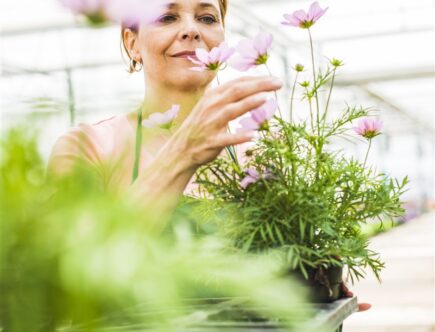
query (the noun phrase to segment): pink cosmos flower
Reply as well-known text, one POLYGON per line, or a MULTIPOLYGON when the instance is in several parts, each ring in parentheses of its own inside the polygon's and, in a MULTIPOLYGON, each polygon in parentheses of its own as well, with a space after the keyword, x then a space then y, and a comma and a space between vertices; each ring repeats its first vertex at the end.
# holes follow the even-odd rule
POLYGON ((265 173, 261 175, 254 167, 250 167, 244 171, 247 174, 242 180, 240 184, 243 189, 245 189, 250 185, 254 183, 255 183, 261 179, 269 179, 273 178, 273 176, 272 172, 268 169, 265 173))
POLYGON ((235 50, 234 48, 230 48, 224 41, 218 47, 214 47, 209 53, 205 49, 199 48, 195 50, 196 58, 188 57, 190 61, 199 66, 190 68, 192 70, 201 72, 207 70, 213 71, 217 70, 234 54, 235 50))
POLYGON ((154 128, 158 127, 169 128, 173 121, 177 116, 180 110, 180 105, 172 105, 171 109, 170 109, 164 113, 155 113, 151 114, 148 118, 142 121, 142 125, 146 128, 154 128))
POLYGON ((286 25, 298 27, 305 29, 309 29, 310 27, 314 25, 317 20, 324 15, 328 8, 322 9, 318 3, 319 2, 315 2, 311 4, 307 14, 304 10, 299 10, 292 13, 294 14, 284 14, 285 21, 281 24, 286 25))
POLYGON ((267 102, 258 108, 251 111, 250 116, 242 119, 238 122, 241 126, 240 131, 247 131, 267 129, 267 123, 274 115, 276 111, 277 107, 277 103, 275 99, 269 99, 267 102))
POLYGON ((128 27, 143 24, 148 24, 155 23, 164 12, 168 0, 106 0, 106 11, 110 20, 128 27))
POLYGON ((260 31, 253 40, 247 39, 240 41, 237 47, 237 51, 239 52, 239 56, 235 58, 229 62, 230 66, 240 71, 246 71, 254 67, 259 65, 266 64, 269 56, 268 54, 270 51, 273 40, 273 36, 269 33, 262 31, 260 31))
POLYGON ((246 175, 247 174, 245 178, 243 178, 240 184, 243 189, 246 189, 249 185, 254 183, 261 179, 261 177, 257 170, 255 168, 251 167, 245 170, 246 175))
POLYGON ((166 0, 59 0, 61 4, 70 9, 74 14, 86 16, 92 23, 99 24, 110 21, 124 24, 128 26, 153 23, 163 11, 166 0))
POLYGON ((71 10, 74 14, 80 14, 89 15, 99 13, 104 13, 104 10, 107 0, 59 0, 60 3, 64 6, 71 10))
POLYGON ((358 126, 354 128, 355 132, 359 135, 365 138, 370 139, 371 139, 379 135, 382 128, 383 122, 379 119, 368 118, 364 118, 358 122, 358 126))

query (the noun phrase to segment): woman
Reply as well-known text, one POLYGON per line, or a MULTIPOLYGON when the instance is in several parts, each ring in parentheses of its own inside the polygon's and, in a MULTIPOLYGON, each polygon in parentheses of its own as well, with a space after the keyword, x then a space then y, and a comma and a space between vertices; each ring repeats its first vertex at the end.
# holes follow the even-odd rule
MULTIPOLYGON (((251 133, 239 134, 227 133, 228 122, 263 104, 266 100, 265 92, 272 92, 282 87, 281 80, 267 77, 244 77, 233 81, 214 89, 207 89, 216 74, 210 71, 198 72, 190 70, 192 64, 188 57, 193 55, 196 48, 210 49, 220 44, 224 39, 224 21, 227 5, 226 1, 220 0, 195 1, 179 0, 170 4, 165 12, 155 24, 138 27, 123 27, 122 35, 125 48, 130 58, 133 71, 138 64, 143 66, 146 89, 142 118, 146 118, 150 113, 163 112, 169 109, 172 104, 179 104, 181 109, 171 134, 143 129, 144 142, 141 157, 139 176, 132 187, 140 188, 140 192, 149 197, 149 191, 154 197, 181 196, 198 167, 216 158, 226 146, 244 143, 252 139, 251 133)), ((48 167, 49 173, 60 174, 68 172, 76 161, 82 159, 101 176, 105 189, 118 191, 130 186, 134 160, 135 131, 137 120, 136 111, 126 115, 116 116, 92 125, 81 125, 60 138, 54 146, 48 167)))
POLYGON ((252 133, 231 134, 227 132, 228 123, 266 102, 266 93, 276 91, 282 87, 282 83, 278 78, 262 77, 243 77, 212 89, 208 88, 215 75, 212 71, 199 72, 190 70, 192 64, 188 57, 193 56, 196 48, 212 49, 220 44, 225 38, 224 22, 227 6, 227 0, 175 0, 167 7, 165 12, 155 24, 137 27, 122 27, 123 44, 131 61, 131 71, 136 70, 137 65, 143 68, 146 90, 142 117, 146 118, 150 113, 167 111, 174 103, 180 105, 181 109, 172 131, 147 130, 142 127, 143 139, 138 179, 131 185, 134 162, 137 116, 136 112, 107 119, 92 125, 83 124, 71 130, 56 142, 49 161, 48 170, 50 174, 64 174, 70 171, 77 162, 82 161, 101 178, 105 189, 114 191, 127 190, 140 203, 146 203, 150 207, 150 197, 160 202, 172 202, 164 208, 172 207, 177 198, 182 195, 198 167, 215 159, 226 146, 242 144, 251 140, 252 133))

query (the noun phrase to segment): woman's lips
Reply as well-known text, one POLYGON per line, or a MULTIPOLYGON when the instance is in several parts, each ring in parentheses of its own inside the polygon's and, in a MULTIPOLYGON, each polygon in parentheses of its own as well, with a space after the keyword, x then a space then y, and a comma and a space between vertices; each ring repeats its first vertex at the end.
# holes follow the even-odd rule
POLYGON ((196 60, 197 60, 197 58, 195 52, 189 52, 185 51, 187 52, 182 52, 172 55, 172 57, 181 58, 185 59, 192 58, 196 60))
POLYGON ((175 56, 178 58, 182 58, 186 59, 190 58, 194 58, 194 56, 190 55, 181 55, 179 56, 175 56))

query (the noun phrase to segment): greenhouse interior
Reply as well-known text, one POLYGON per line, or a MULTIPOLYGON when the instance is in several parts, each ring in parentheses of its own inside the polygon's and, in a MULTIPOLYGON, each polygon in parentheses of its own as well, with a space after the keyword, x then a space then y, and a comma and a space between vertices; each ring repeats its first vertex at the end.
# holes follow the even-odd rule
POLYGON ((19 0, 1 2, 1 69, 0 130, 1 134, 0 291, 0 331, 258 331, 435 332, 435 42, 435 1, 255 0, 19 0), (337 269, 339 281, 330 277, 337 269))

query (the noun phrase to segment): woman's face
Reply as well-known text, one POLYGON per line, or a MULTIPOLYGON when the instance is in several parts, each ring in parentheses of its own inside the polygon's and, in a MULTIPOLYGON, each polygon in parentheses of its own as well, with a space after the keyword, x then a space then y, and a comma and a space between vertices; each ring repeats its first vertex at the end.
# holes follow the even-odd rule
POLYGON ((192 62, 188 60, 188 56, 193 56, 196 48, 203 48, 209 51, 220 44, 224 39, 224 31, 219 4, 219 0, 172 0, 157 22, 151 25, 140 27, 136 46, 142 60, 147 83, 161 87, 186 91, 195 90, 207 86, 213 79, 215 74, 209 71, 197 72, 188 69, 194 66, 192 62))

